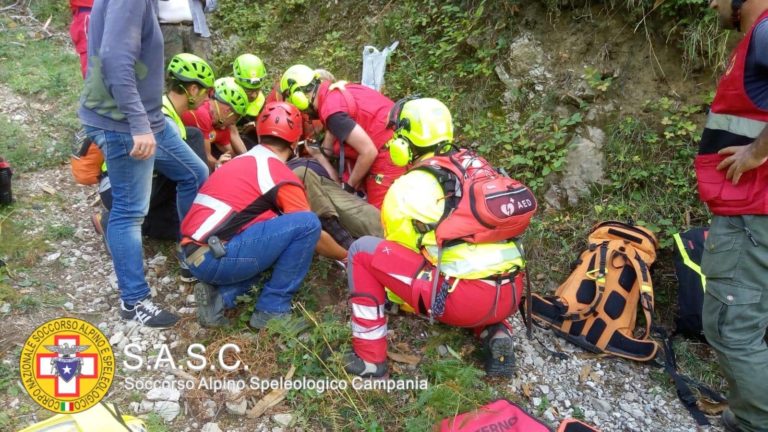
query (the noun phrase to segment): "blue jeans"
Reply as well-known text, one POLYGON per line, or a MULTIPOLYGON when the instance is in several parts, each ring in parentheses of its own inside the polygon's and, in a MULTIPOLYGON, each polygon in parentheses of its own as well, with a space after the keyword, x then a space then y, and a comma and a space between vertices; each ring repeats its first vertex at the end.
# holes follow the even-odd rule
POLYGON ((309 269, 321 229, 320 221, 315 214, 310 212, 300 212, 282 215, 267 221, 254 224, 236 235, 225 244, 226 255, 216 260, 208 250, 199 266, 190 265, 190 270, 197 278, 218 288, 227 308, 233 307, 237 296, 248 292, 252 285, 260 281, 262 272, 272 267, 271 277, 265 282, 255 306, 256 310, 277 313, 284 313, 290 310, 292 297, 298 290, 309 269))
POLYGON ((153 167, 177 183, 177 206, 181 220, 189 209, 199 187, 207 177, 208 171, 207 167, 183 141, 173 128, 167 127, 162 131, 155 134, 157 149, 154 156, 145 160, 139 160, 128 155, 133 147, 133 139, 130 134, 116 132, 85 126, 85 130, 90 139, 96 143, 103 153, 108 166, 113 201, 106 236, 123 301, 128 304, 132 304, 146 297, 150 290, 143 273, 143 256, 141 232, 141 224, 148 211, 151 188, 153 167))

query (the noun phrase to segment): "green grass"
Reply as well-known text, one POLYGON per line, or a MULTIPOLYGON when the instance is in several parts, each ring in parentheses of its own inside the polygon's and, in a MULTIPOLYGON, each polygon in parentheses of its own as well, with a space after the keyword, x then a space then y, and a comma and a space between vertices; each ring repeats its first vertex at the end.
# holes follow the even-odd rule
POLYGON ((688 339, 677 338, 674 343, 674 348, 676 355, 679 370, 690 377, 724 394, 727 388, 725 381, 720 372, 719 365, 716 357, 706 344, 688 339))
POLYGON ((46 238, 50 240, 62 240, 70 238, 74 235, 75 231, 74 227, 67 225, 50 224, 46 228, 46 238))
POLYGON ((41 256, 49 249, 42 236, 32 236, 27 233, 33 228, 31 222, 18 219, 16 217, 12 217, 15 207, 23 205, 18 203, 0 210, 0 244, 4 245, 0 253, 0 259, 5 260, 7 265, 13 268, 20 267, 28 267, 36 263, 41 256))
MULTIPOLYGON (((450 356, 442 359, 435 348, 444 343, 463 353, 462 347, 471 347, 477 343, 465 330, 440 326, 430 327, 423 321, 407 316, 390 319, 390 328, 394 330, 397 338, 423 357, 416 371, 405 369, 403 365, 393 362, 390 377, 396 379, 426 378, 429 386, 426 390, 411 390, 392 392, 341 390, 329 390, 323 393, 310 390, 292 391, 287 398, 298 413, 300 424, 306 427, 323 427, 333 430, 411 430, 416 431, 427 430, 441 419, 476 407, 499 395, 490 382, 483 379, 484 373, 479 369, 471 350, 460 360, 450 356), (422 344, 412 336, 424 332, 430 334, 422 344)), ((329 308, 316 311, 304 311, 305 319, 314 325, 305 335, 297 335, 290 322, 270 324, 269 331, 273 346, 283 347, 276 357, 281 370, 286 370, 292 365, 297 368, 296 375, 317 378, 352 379, 343 371, 342 354, 348 349, 351 338, 349 326, 329 308)))
POLYGON ((5 362, 0 362, 0 392, 8 394, 12 396, 18 392, 18 388, 16 386, 16 381, 18 378, 18 372, 17 368, 9 364, 3 363, 5 362))
MULTIPOLYGON (((55 165, 63 161, 69 153, 73 133, 79 126, 76 111, 82 80, 77 55, 59 38, 43 38, 40 33, 22 23, 2 16, 0 22, 5 29, 0 34, 0 61, 4 65, 0 70, 0 82, 12 90, 26 102, 36 105, 25 110, 33 118, 29 120, 40 126, 34 128, 13 118, 13 114, 0 116, 0 155, 4 155, 17 169, 24 171, 55 165)), ((32 2, 40 5, 47 2, 32 2)))
POLYGON ((169 429, 162 417, 160 417, 157 413, 151 412, 153 413, 148 414, 145 423, 147 428, 147 432, 171 432, 171 429, 169 429))
POLYGON ((51 0, 32 0, 27 2, 32 13, 42 25, 50 18, 51 22, 50 26, 54 28, 65 29, 67 28, 71 19, 71 14, 68 2, 64 2, 51 0))
POLYGON ((32 27, 28 27, 23 24, 4 17, 0 18, 8 30, 0 32, 0 56, 3 60, 4 66, 0 71, 0 81, 22 95, 38 95, 42 100, 58 104, 71 105, 79 99, 79 89, 82 85, 82 78, 78 56, 65 42, 64 38, 46 38, 32 27))

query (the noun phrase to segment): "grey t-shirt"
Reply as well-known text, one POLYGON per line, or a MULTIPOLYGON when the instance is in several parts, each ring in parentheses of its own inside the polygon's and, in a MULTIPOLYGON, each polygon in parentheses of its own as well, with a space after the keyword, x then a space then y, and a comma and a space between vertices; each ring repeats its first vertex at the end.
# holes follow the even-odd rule
POLYGON ((166 125, 161 111, 164 88, 164 70, 163 39, 157 18, 157 0, 96 0, 91 11, 88 39, 88 62, 87 75, 81 96, 78 114, 83 124, 101 129, 135 135, 161 132, 166 125))

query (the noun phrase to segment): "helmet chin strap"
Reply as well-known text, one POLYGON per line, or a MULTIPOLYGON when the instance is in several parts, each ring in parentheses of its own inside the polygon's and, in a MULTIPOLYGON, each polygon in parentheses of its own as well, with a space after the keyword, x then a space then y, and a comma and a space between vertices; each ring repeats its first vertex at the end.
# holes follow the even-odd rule
POLYGON ((314 83, 310 92, 309 105, 306 112, 311 119, 318 119, 319 117, 316 108, 315 110, 314 102, 317 96, 318 90, 319 92, 320 82, 316 79, 313 80, 314 83))
POLYGON ((188 109, 192 110, 195 106, 195 97, 194 97, 190 94, 185 86, 182 86, 183 89, 187 97, 187 101, 188 109))
POLYGON ((732 23, 735 29, 741 32, 741 11, 743 4, 748 0, 732 0, 731 9, 732 7, 732 23))
POLYGON ((220 127, 224 125, 224 119, 221 118, 221 115, 219 105, 221 102, 216 99, 214 99, 213 103, 216 114, 215 123, 220 127))

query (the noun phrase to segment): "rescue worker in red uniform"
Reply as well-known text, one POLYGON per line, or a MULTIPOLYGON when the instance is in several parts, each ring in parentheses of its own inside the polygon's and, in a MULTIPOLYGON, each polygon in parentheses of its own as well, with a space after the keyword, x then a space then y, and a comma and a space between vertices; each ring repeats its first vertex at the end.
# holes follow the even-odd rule
POLYGON ((290 314, 291 300, 299 288, 309 268, 315 249, 322 255, 344 260, 346 252, 325 233, 321 233, 320 221, 311 211, 301 182, 285 163, 292 155, 302 131, 301 115, 297 108, 284 102, 275 102, 265 106, 256 121, 260 144, 216 170, 201 188, 189 212, 181 224, 183 250, 190 270, 201 282, 194 287, 200 324, 211 327, 229 324, 223 314, 224 308, 233 307, 237 296, 248 292, 252 285, 262 280, 262 272, 271 268, 271 276, 264 282, 249 323, 253 328, 262 329, 269 320, 290 314))
POLYGON ((246 92, 231 76, 216 80, 222 85, 216 87, 221 89, 213 94, 213 99, 205 101, 198 108, 181 113, 181 119, 184 125, 200 129, 203 134, 207 162, 209 169, 213 170, 230 160, 235 155, 246 153, 246 147, 239 138, 235 125, 238 120, 246 114, 249 104, 249 100, 246 92))
POLYGON ((328 132, 322 146, 324 155, 332 155, 338 159, 338 170, 342 188, 349 193, 365 192, 369 203, 380 208, 387 191, 395 179, 404 173, 404 168, 395 166, 390 159, 385 147, 393 132, 387 128, 388 114, 394 103, 379 92, 359 84, 352 84, 341 81, 333 82, 321 79, 319 74, 306 65, 294 65, 285 71, 280 82, 280 90, 287 101, 297 106, 300 110, 308 112, 312 118, 319 118, 328 132))
MULTIPOLYGON (((346 353, 344 359, 347 372, 364 377, 384 377, 387 371, 387 320, 384 311, 388 288, 390 299, 419 314, 428 315, 445 324, 473 329, 484 341, 488 354, 485 364, 487 375, 511 377, 514 367, 513 343, 506 319, 517 310, 522 290, 520 271, 525 266, 520 251, 514 242, 472 244, 461 243, 443 247, 439 274, 435 267, 437 252, 434 227, 444 214, 446 194, 433 172, 415 169, 397 179, 387 193, 381 211, 385 239, 369 236, 356 240, 349 249, 348 279, 350 295, 353 352, 346 353), (434 285, 447 288, 440 307, 432 305, 432 290, 434 285), (434 284, 434 277, 439 277, 438 284, 434 284)), ((428 98, 399 101, 393 111, 396 127, 393 140, 389 145, 393 160, 402 165, 432 157, 436 151, 449 148, 453 140, 453 126, 450 112, 439 100, 428 98)))
POLYGON ((701 269, 706 278, 702 317, 703 330, 708 342, 717 353, 720 366, 729 386, 728 407, 722 414, 724 429, 729 432, 768 431, 768 347, 765 338, 768 321, 768 198, 768 65, 768 0, 711 0, 709 6, 717 11, 722 26, 743 32, 744 37, 735 49, 725 73, 720 79, 701 139, 695 162, 700 199, 706 203, 713 215, 702 258, 701 269))
POLYGON ((70 0, 70 9, 72 13, 72 20, 70 26, 70 35, 76 51, 80 57, 81 71, 84 79, 85 78, 87 69, 87 31, 90 14, 93 4, 93 0, 70 0))

